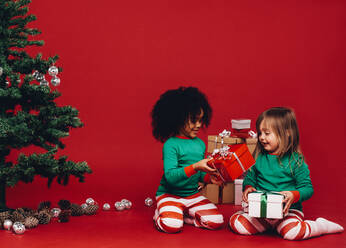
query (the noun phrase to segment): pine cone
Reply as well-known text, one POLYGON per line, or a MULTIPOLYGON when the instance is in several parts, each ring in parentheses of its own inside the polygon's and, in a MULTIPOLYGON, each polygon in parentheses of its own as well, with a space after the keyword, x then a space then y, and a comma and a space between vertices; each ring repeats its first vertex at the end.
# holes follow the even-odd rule
POLYGON ((16 211, 13 211, 11 216, 10 218, 13 223, 16 222, 21 222, 23 223, 25 219, 26 218, 22 215, 20 209, 19 211, 15 210, 16 211))
POLYGON ((38 206, 38 210, 39 212, 45 209, 48 209, 48 212, 51 206, 51 202, 49 201, 42 201, 44 202, 40 202, 38 206))
POLYGON ((36 211, 30 208, 24 207, 23 208, 24 212, 24 216, 26 217, 33 216, 35 212, 36 211))
POLYGON ((71 214, 71 210, 62 210, 58 217, 59 221, 60 222, 65 223, 63 222, 68 222, 70 218, 71 214))
POLYGON ((79 204, 72 203, 71 206, 71 215, 74 216, 80 216, 84 214, 84 210, 82 208, 79 204))
POLYGON ((92 215, 96 214, 96 213, 99 208, 99 206, 97 205, 89 205, 84 209, 84 213, 87 215, 92 215))
POLYGON ((59 206, 61 210, 67 210, 71 208, 71 202, 67 200, 60 200, 58 203, 59 206))
POLYGON ((38 216, 39 224, 48 224, 50 222, 51 216, 50 214, 45 211, 40 211, 42 212, 39 212, 38 216))
POLYGON ((30 216, 28 217, 26 217, 23 224, 24 224, 26 228, 32 228, 36 227, 39 223, 39 220, 37 218, 30 216))
POLYGON ((9 219, 11 214, 10 213, 9 211, 4 211, 6 212, 0 212, 0 219, 9 219))

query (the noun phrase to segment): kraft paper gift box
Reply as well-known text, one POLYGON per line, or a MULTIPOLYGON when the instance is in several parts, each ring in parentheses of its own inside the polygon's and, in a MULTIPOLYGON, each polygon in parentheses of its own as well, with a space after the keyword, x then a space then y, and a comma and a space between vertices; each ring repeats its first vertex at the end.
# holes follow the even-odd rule
POLYGON ((278 219, 282 219, 283 217, 283 204, 284 196, 281 194, 273 192, 267 192, 257 191, 248 194, 248 206, 249 216, 254 217, 263 218, 278 219))
POLYGON ((220 188, 218 185, 214 184, 205 184, 201 186, 200 193, 202 195, 209 199, 212 203, 217 204, 219 203, 220 188))
POLYGON ((222 188, 221 186, 222 194, 222 200, 221 198, 222 203, 229 204, 233 204, 234 202, 235 192, 234 183, 232 182, 227 182, 229 183, 225 183, 222 188))
POLYGON ((242 191, 243 183, 243 179, 235 179, 234 182, 235 187, 234 200, 234 204, 237 205, 241 205, 242 200, 242 196, 243 192, 242 191))
POLYGON ((208 147, 207 152, 209 153, 213 153, 214 149, 219 149, 223 146, 228 145, 242 144, 245 143, 248 147, 249 150, 252 155, 254 151, 257 144, 257 138, 249 138, 243 139, 245 138, 225 137, 221 137, 217 135, 209 135, 208 138, 208 147))
POLYGON ((213 168, 217 170, 221 178, 224 182, 228 182, 233 181, 237 178, 241 176, 245 171, 255 164, 255 160, 250 153, 247 146, 244 144, 238 144, 222 148, 222 154, 221 152, 214 154, 213 159, 208 161, 208 165, 213 168), (226 153, 228 155, 222 155, 226 153))

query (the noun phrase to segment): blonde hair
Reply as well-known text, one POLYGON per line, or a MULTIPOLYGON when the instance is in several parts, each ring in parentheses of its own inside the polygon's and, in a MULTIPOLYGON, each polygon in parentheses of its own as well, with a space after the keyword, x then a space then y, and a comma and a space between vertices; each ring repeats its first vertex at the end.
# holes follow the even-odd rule
POLYGON ((260 126, 262 122, 271 128, 276 136, 278 140, 279 147, 277 153, 279 161, 286 155, 288 155, 296 161, 298 165, 302 164, 304 158, 300 150, 299 143, 300 136, 297 123, 295 114, 293 110, 285 107, 274 107, 267 110, 260 114, 256 121, 256 128, 258 135, 258 140, 256 148, 254 152, 256 158, 260 153, 265 154, 266 152, 263 147, 259 141, 260 131, 260 126), (295 152, 298 156, 294 156, 295 152))

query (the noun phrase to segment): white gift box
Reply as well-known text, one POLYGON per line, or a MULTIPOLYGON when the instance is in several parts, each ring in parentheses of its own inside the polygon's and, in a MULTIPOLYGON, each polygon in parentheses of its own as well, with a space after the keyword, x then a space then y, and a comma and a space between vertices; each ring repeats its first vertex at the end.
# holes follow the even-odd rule
POLYGON ((249 216, 256 217, 261 217, 273 219, 282 219, 283 217, 283 204, 284 196, 278 193, 272 192, 262 192, 256 191, 258 192, 253 192, 248 194, 249 214, 249 216))
POLYGON ((251 121, 250 119, 232 119, 231 121, 231 125, 233 129, 250 129, 251 121))
POLYGON ((234 180, 235 190, 235 197, 234 204, 237 205, 241 205, 242 197, 242 193, 243 179, 236 179, 234 180))

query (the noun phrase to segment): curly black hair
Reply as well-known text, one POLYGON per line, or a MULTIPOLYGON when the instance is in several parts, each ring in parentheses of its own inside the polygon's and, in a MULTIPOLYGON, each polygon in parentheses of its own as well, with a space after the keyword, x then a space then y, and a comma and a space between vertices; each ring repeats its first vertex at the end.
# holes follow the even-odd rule
POLYGON ((180 130, 183 128, 189 119, 194 123, 200 114, 202 109, 204 114, 201 121, 202 123, 202 128, 209 126, 212 115, 212 109, 208 101, 206 96, 195 87, 180 87, 176 89, 169 90, 162 94, 159 99, 155 104, 151 112, 152 122, 152 131, 154 138, 163 143, 170 137, 178 135, 180 130))

